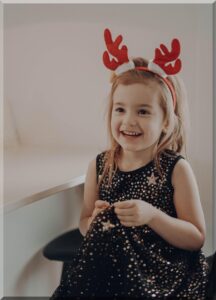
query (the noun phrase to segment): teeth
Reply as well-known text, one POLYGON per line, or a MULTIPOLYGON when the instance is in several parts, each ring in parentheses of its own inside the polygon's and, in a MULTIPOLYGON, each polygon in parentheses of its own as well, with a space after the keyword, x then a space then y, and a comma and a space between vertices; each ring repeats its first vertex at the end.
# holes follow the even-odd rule
POLYGON ((122 132, 128 135, 139 135, 141 133, 128 131, 124 131, 122 132))

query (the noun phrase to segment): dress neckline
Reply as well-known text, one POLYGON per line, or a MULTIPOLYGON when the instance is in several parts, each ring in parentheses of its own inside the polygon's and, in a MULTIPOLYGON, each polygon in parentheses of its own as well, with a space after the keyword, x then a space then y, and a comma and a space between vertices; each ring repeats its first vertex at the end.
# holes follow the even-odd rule
POLYGON ((119 173, 123 173, 127 174, 132 173, 143 170, 144 169, 150 166, 154 163, 154 159, 153 159, 144 165, 135 169, 127 171, 120 170, 118 166, 117 169, 117 170, 119 173))

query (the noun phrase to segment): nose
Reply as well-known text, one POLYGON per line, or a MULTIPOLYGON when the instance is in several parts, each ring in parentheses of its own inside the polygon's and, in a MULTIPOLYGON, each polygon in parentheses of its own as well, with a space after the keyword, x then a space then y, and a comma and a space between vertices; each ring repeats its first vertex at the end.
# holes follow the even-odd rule
POLYGON ((125 114, 123 122, 125 127, 127 128, 129 127, 133 127, 137 125, 137 121, 135 116, 134 116, 133 112, 129 112, 125 114))

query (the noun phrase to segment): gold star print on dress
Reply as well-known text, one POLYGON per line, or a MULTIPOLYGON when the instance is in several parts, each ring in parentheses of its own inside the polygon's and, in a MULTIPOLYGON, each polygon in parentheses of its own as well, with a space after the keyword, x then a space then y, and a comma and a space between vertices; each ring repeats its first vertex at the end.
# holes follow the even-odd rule
POLYGON ((152 185, 150 184, 156 185, 156 183, 157 185, 156 180, 159 178, 155 176, 153 172, 151 175, 152 176, 147 177, 148 179, 148 185, 152 185))
POLYGON ((110 229, 115 227, 116 226, 109 221, 111 220, 109 220, 105 222, 102 222, 103 227, 103 231, 107 231, 110 230, 110 229))

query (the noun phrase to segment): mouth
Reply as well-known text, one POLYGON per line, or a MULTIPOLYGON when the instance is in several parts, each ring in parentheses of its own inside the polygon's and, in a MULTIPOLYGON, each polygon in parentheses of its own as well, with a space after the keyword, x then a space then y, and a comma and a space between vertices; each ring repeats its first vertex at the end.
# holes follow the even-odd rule
POLYGON ((133 131, 129 131, 123 130, 125 131, 121 131, 121 134, 126 137, 134 139, 137 138, 142 135, 142 133, 133 131))

